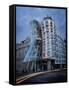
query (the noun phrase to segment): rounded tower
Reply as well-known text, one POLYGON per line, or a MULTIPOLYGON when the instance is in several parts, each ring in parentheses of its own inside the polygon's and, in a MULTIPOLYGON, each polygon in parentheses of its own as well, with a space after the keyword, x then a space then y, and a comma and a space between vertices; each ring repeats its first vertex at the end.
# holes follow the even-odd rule
POLYGON ((56 32, 55 23, 51 17, 47 16, 46 18, 45 16, 42 22, 42 26, 41 24, 42 28, 42 58, 45 59, 51 59, 49 58, 54 59, 55 58, 55 54, 56 44, 55 46, 56 38, 56 32))

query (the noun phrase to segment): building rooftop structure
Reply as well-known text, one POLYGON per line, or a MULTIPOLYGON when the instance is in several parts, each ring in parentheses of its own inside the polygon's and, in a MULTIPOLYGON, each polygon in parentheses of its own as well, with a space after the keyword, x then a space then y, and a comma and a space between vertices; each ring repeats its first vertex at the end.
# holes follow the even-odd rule
POLYGON ((44 20, 49 19, 53 20, 52 17, 48 16, 47 16, 42 19, 44 20))

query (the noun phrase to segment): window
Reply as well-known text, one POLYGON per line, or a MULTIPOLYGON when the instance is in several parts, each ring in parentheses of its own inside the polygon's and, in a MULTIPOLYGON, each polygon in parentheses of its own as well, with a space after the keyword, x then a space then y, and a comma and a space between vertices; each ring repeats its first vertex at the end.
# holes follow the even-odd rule
POLYGON ((51 32, 53 32, 53 28, 51 28, 51 32))
POLYGON ((46 24, 48 24, 48 21, 46 21, 46 24))
POLYGON ((47 34, 49 31, 50 30, 46 30, 47 34))
POLYGON ((45 32, 42 33, 45 35, 45 32))
POLYGON ((49 38, 49 36, 46 37, 49 38))
POLYGON ((47 51, 50 51, 50 47, 47 47, 47 51))
POLYGON ((51 39, 53 39, 53 35, 51 35, 51 39))
POLYGON ((48 24, 46 24, 46 27, 48 27, 48 24))
POLYGON ((53 26, 51 21, 50 24, 51 28, 53 26))
POLYGON ((48 21, 46 21, 46 27, 48 27, 48 21))
POLYGON ((48 46, 50 44, 48 40, 47 42, 48 46))
POLYGON ((42 27, 43 29, 44 31, 44 26, 42 27))
POLYGON ((47 55, 50 56, 50 51, 47 51, 47 55))

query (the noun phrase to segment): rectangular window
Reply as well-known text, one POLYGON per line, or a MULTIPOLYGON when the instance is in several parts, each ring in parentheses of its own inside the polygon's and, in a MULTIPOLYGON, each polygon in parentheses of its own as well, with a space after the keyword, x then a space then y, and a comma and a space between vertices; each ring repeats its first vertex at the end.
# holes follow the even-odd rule
POLYGON ((50 24, 51 28, 53 26, 51 21, 50 24))

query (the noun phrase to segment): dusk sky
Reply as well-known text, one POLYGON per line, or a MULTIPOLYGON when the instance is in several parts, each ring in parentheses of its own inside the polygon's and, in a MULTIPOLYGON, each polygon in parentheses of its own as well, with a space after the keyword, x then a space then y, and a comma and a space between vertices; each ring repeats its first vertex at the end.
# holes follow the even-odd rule
POLYGON ((66 10, 64 9, 60 9, 46 8, 42 8, 28 7, 21 7, 17 6, 16 9, 16 43, 22 42, 21 41, 26 39, 26 37, 31 35, 31 32, 30 21, 34 19, 40 21, 38 22, 42 22, 43 18, 47 16, 51 16, 54 21, 56 26, 56 30, 59 35, 64 39, 65 39, 66 35, 65 37, 66 33, 66 10))

